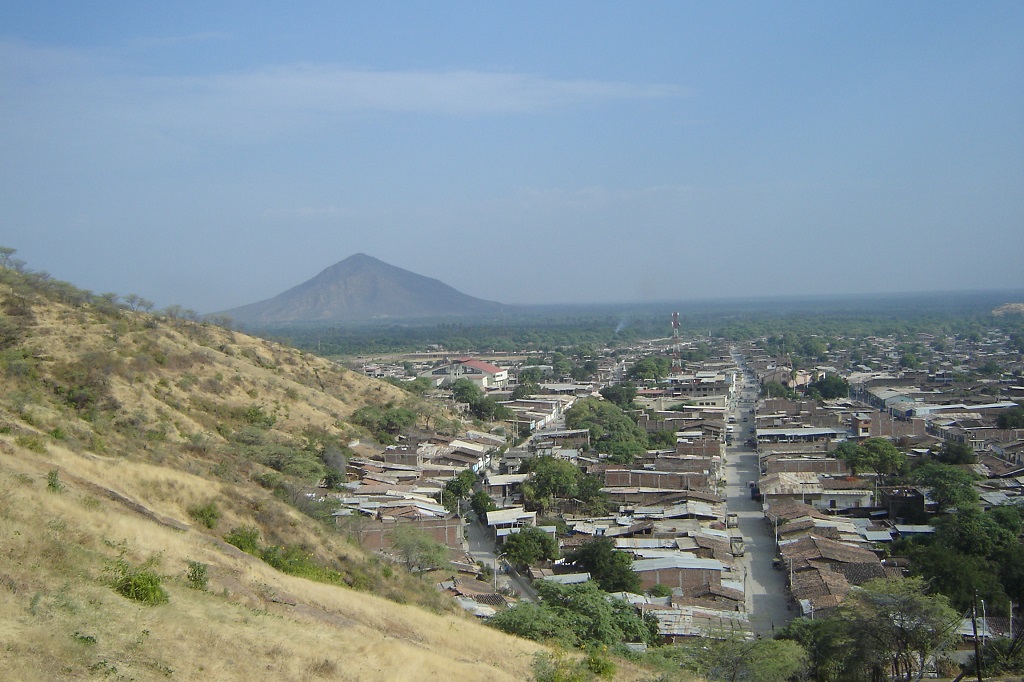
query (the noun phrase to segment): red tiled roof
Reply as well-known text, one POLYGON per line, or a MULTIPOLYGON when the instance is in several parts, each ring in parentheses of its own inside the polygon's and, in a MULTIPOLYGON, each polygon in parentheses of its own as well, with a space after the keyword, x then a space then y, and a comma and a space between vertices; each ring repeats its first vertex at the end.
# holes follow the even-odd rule
POLYGON ((483 361, 470 358, 463 358, 455 361, 455 362, 490 374, 494 374, 505 371, 498 367, 483 361))

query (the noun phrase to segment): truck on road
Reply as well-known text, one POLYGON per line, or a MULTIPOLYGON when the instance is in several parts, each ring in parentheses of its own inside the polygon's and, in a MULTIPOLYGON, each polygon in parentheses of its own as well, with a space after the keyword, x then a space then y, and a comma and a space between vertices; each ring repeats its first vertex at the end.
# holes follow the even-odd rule
POLYGON ((730 536, 730 551, 734 557, 740 557, 744 556, 745 550, 745 543, 742 536, 730 536))

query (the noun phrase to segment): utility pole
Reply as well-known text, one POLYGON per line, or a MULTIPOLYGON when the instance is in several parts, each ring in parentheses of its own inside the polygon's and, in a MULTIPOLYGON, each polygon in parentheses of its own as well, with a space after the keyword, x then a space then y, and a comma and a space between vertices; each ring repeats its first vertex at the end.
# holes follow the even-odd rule
POLYGON ((977 594, 975 590, 973 597, 971 614, 974 638, 974 643, 977 679, 978 682, 983 682, 983 674, 982 670, 983 666, 981 655, 980 644, 977 625, 977 594))

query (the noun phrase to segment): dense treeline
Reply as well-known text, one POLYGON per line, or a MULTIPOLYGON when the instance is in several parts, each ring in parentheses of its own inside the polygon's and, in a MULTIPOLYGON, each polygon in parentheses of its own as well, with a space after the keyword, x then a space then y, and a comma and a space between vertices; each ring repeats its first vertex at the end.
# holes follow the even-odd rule
POLYGON ((717 337, 735 341, 765 338, 770 351, 812 358, 825 352, 824 338, 887 336, 911 340, 919 333, 966 337, 997 328, 1011 335, 1018 350, 1024 350, 1024 318, 1018 315, 994 316, 991 310, 1008 301, 1024 298, 1024 293, 997 294, 984 292, 971 294, 776 301, 767 299, 745 303, 727 301, 653 305, 540 308, 496 320, 470 321, 463 320, 429 324, 410 323, 379 325, 296 325, 248 330, 322 355, 351 355, 414 351, 436 345, 455 352, 477 352, 539 350, 544 351, 587 345, 599 348, 619 346, 641 340, 671 336, 670 311, 680 310, 680 324, 684 338, 717 337))

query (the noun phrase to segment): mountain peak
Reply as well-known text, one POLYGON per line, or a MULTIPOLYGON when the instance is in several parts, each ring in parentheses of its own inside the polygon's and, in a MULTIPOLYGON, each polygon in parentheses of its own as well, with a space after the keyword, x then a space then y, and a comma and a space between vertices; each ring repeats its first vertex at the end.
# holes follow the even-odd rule
POLYGON ((356 253, 322 271, 311 279, 270 299, 223 312, 242 324, 267 325, 307 322, 339 323, 386 319, 411 319, 415 318, 494 315, 506 308, 501 304, 468 296, 441 282, 394 266, 364 253, 356 253))

